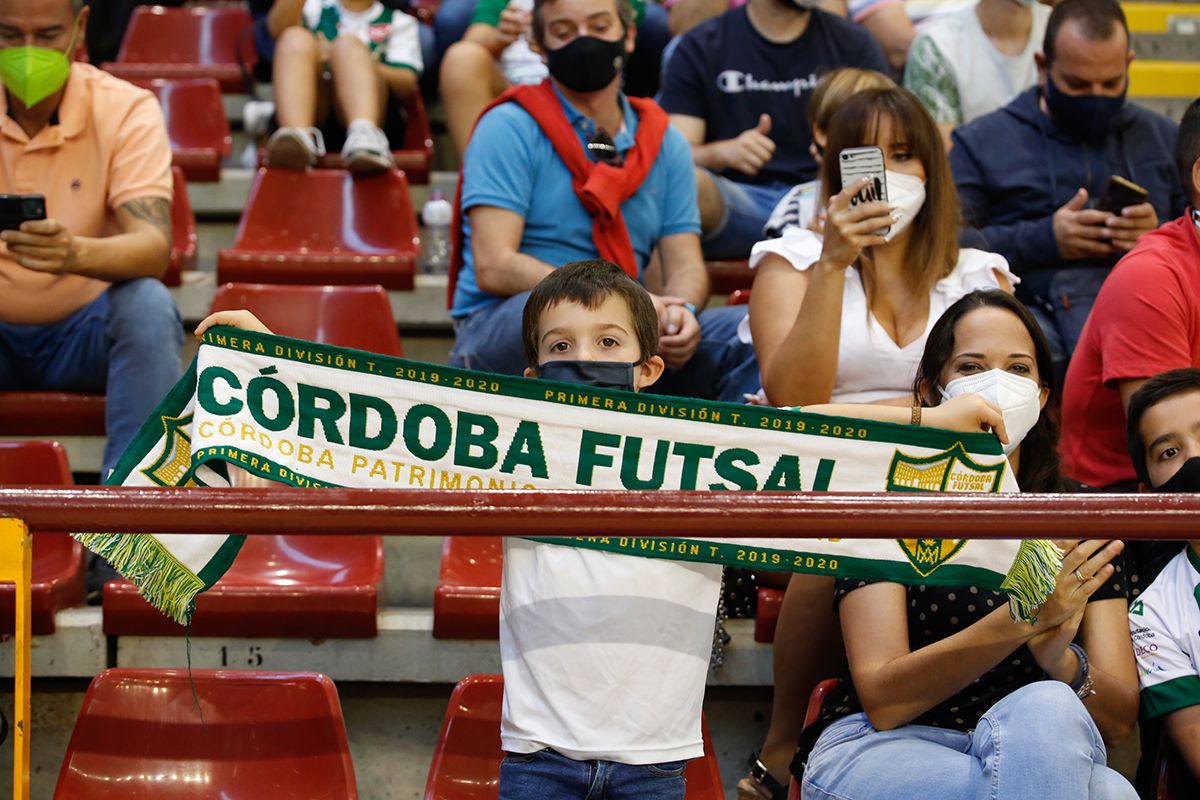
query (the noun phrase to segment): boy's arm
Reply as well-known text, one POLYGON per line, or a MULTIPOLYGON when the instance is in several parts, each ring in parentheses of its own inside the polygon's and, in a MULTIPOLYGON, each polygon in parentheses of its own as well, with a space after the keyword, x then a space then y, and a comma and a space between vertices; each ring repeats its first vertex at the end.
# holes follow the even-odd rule
POLYGON ((404 100, 415 91, 424 68, 420 45, 417 20, 409 15, 398 11, 393 13, 391 33, 377 69, 393 95, 404 100))
POLYGON ((501 53, 527 31, 531 20, 531 12, 518 9, 507 4, 506 0, 480 0, 463 39, 483 46, 496 58, 500 58, 501 53))
POLYGON ((1164 718, 1164 725, 1173 743, 1196 780, 1200 780, 1200 706, 1192 706, 1177 711, 1164 718))

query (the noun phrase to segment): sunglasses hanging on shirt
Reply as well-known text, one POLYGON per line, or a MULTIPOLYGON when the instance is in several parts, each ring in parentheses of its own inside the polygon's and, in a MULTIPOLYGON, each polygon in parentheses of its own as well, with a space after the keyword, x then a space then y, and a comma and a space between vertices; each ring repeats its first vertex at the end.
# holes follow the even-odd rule
POLYGON ((598 131, 587 139, 587 151, 598 161, 613 166, 621 166, 623 162, 621 154, 610 136, 603 131, 598 131))

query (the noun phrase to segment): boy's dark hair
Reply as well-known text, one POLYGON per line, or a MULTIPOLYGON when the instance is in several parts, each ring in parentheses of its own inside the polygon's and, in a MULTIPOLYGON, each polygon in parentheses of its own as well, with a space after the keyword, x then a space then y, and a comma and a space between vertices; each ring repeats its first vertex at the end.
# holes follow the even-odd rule
POLYGON ((1146 443, 1142 440, 1140 424, 1145 412, 1159 403, 1171 397, 1181 394, 1200 391, 1200 369, 1192 368, 1181 368, 1161 373, 1149 379, 1132 394, 1126 413, 1127 421, 1126 429, 1128 450, 1135 470, 1141 483, 1148 487, 1152 486, 1146 465, 1146 443))
MULTIPOLYGON (((531 31, 534 41, 540 45, 544 45, 544 6, 554 0, 534 0, 531 25, 531 31)), ((630 0, 615 0, 617 16, 625 32, 635 25, 636 14, 630 0)))
POLYGON ((1194 207, 1200 207, 1200 190, 1194 185, 1192 175, 1193 166, 1200 157, 1200 97, 1188 106, 1180 122, 1176 151, 1176 160, 1181 182, 1194 207))
POLYGON ((649 293, 618 266, 602 258, 571 262, 553 271, 534 287, 524 307, 522 329, 526 362, 531 368, 538 365, 539 324, 543 312, 552 305, 565 301, 577 303, 592 310, 615 294, 623 299, 629 311, 640 350, 640 363, 654 355, 658 348, 659 326, 657 314, 649 293))
POLYGON ((1047 66, 1054 62, 1057 36, 1063 24, 1072 20, 1078 21, 1083 32, 1090 41, 1097 42, 1106 41, 1112 37, 1118 24, 1125 32, 1127 42, 1129 38, 1128 25, 1123 11, 1117 0, 1063 0, 1054 7, 1048 20, 1043 43, 1043 53, 1047 66))

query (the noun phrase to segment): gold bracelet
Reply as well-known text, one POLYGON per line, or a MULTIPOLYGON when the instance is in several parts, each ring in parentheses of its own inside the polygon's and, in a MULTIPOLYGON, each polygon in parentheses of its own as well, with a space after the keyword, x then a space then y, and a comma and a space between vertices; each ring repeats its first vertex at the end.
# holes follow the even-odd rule
POLYGON ((921 422, 921 406, 915 403, 912 407, 910 423, 915 426, 920 426, 921 422))

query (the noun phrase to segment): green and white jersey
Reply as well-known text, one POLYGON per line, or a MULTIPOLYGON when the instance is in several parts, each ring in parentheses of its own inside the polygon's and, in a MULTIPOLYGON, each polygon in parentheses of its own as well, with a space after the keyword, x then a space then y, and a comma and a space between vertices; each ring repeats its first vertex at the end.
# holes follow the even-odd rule
POLYGON ((1168 563, 1161 573, 1130 607, 1129 622, 1140 677, 1143 714, 1148 718, 1160 717, 1189 706, 1200 705, 1200 558, 1190 546, 1168 563))
POLYGON ((349 11, 337 0, 304 0, 303 15, 305 27, 330 41, 341 35, 353 35, 369 47, 375 58, 387 66, 405 68, 421 74, 424 66, 419 43, 417 23, 415 18, 401 11, 390 9, 377 0, 365 11, 349 11))

